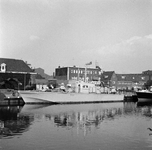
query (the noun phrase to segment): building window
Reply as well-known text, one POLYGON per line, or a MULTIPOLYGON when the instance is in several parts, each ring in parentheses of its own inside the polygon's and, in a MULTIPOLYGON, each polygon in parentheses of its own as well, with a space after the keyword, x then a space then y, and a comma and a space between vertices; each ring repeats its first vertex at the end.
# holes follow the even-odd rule
POLYGON ((145 80, 145 77, 141 77, 142 80, 145 80))
POLYGON ((2 63, 0 67, 0 71, 2 72, 6 72, 6 64, 4 63, 2 63))
POLYGON ((122 79, 125 79, 125 76, 122 76, 122 79))
POLYGON ((108 78, 107 74, 105 77, 104 75, 104 78, 108 78))

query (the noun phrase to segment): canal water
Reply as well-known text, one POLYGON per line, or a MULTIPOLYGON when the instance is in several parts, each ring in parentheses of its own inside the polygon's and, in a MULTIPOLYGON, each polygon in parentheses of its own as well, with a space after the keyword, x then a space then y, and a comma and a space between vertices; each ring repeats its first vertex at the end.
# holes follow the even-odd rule
POLYGON ((115 150, 129 150, 127 149, 136 150, 152 150, 152 132, 146 128, 152 128, 152 106, 139 106, 135 103, 101 103, 99 104, 89 104, 67 105, 25 105, 22 107, 0 107, 0 150, 115 150))

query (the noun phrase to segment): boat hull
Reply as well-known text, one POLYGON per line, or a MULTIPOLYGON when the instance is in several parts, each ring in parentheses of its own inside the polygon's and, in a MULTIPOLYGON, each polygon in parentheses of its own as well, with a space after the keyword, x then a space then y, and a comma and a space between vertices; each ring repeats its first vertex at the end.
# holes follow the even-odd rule
POLYGON ((136 92, 138 98, 138 102, 143 103, 141 102, 146 103, 147 102, 148 103, 152 103, 152 92, 144 92, 140 91, 142 92, 138 91, 140 92, 136 92))
POLYGON ((0 106, 23 106, 25 103, 22 97, 20 97, 19 93, 17 91, 10 89, 0 89, 0 106))
POLYGON ((45 92, 27 91, 20 91, 20 94, 26 104, 39 104, 37 103, 41 104, 45 103, 52 104, 64 104, 81 103, 92 103, 109 102, 120 102, 124 100, 124 95, 116 94, 97 94, 93 93, 89 94, 79 93, 69 93, 51 92, 45 92))

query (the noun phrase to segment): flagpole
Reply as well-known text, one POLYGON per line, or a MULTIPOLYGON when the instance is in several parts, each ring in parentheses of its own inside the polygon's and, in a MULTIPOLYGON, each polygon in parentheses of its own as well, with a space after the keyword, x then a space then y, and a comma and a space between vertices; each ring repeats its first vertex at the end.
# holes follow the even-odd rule
POLYGON ((86 83, 87 73, 87 65, 85 65, 85 81, 86 83))
POLYGON ((91 65, 93 63, 91 62, 87 63, 85 65, 85 81, 86 83, 87 73, 87 65, 91 65))
POLYGON ((78 65, 78 76, 77 80, 79 81, 79 72, 80 70, 78 65))

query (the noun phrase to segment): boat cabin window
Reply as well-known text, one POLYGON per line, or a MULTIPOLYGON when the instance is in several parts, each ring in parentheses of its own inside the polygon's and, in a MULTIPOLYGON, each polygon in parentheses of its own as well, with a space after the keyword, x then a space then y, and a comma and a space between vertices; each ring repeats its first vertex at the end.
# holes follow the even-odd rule
POLYGON ((83 85, 83 88, 88 88, 88 85, 83 85))

